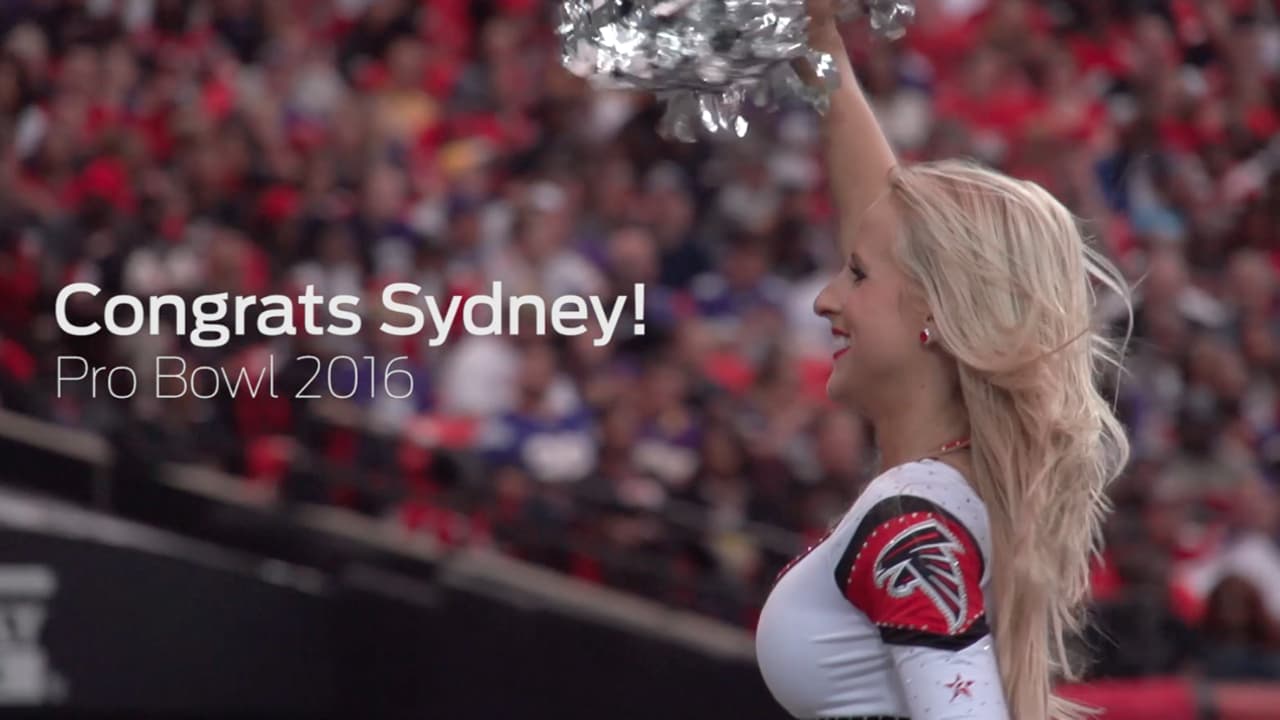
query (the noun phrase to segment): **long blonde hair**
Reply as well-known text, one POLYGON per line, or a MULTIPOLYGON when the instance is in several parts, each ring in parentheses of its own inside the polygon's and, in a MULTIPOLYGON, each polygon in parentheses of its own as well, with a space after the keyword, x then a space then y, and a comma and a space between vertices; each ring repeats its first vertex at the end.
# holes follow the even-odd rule
POLYGON ((993 632, 1004 689, 1012 716, 1021 720, 1087 717, 1089 709, 1053 696, 1053 681, 1077 677, 1068 659, 1067 641, 1083 624, 1091 561, 1101 544, 1101 521, 1110 509, 1105 489, 1127 463, 1130 448, 1124 430, 1096 385, 1104 368, 1121 369, 1122 347, 1094 325, 1095 283, 1119 293, 1132 308, 1124 276, 1086 241, 1075 216, 1040 185, 1008 177, 966 161, 950 160, 895 168, 890 193, 904 221, 896 259, 922 290, 935 322, 941 346, 955 358, 973 445, 972 484, 988 508, 993 543, 993 632))

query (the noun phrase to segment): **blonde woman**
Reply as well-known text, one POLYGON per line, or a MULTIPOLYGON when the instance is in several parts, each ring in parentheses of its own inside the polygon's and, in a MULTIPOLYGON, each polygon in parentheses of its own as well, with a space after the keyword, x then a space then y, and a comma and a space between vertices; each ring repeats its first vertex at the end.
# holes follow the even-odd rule
POLYGON ((1088 247, 1071 214, 1043 188, 956 160, 900 167, 856 82, 827 0, 810 0, 812 43, 837 58, 843 82, 824 121, 831 183, 840 215, 839 251, 846 265, 818 295, 814 311, 829 321, 837 346, 827 394, 857 411, 873 425, 883 468, 826 537, 780 573, 757 624, 757 657, 763 677, 775 698, 796 718, 1022 719, 1079 718, 1087 711, 1053 696, 1052 683, 1069 676, 1064 639, 1079 627, 1090 561, 1106 506, 1104 489, 1128 460, 1128 442, 1107 401, 1095 388, 1095 373, 1120 357, 1093 327, 1092 310, 1096 282, 1128 297, 1122 278, 1088 247))

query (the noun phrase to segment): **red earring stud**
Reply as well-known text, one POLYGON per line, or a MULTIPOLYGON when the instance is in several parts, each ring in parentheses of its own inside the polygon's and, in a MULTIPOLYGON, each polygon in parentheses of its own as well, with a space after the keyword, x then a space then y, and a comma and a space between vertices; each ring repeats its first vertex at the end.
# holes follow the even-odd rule
POLYGON ((927 345, 931 339, 931 335, 929 330, 926 326, 920 333, 919 337, 921 345, 927 345))

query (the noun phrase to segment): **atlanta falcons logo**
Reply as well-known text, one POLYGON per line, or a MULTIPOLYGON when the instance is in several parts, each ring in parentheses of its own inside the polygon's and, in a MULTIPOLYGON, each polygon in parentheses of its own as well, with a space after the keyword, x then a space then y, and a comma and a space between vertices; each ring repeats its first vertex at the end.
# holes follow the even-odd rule
POLYGON ((911 525, 899 533, 879 552, 874 568, 874 581, 877 587, 885 589, 892 597, 905 598, 918 591, 929 599, 947 622, 949 634, 957 632, 968 615, 967 595, 957 556, 964 551, 952 531, 935 517, 911 525))

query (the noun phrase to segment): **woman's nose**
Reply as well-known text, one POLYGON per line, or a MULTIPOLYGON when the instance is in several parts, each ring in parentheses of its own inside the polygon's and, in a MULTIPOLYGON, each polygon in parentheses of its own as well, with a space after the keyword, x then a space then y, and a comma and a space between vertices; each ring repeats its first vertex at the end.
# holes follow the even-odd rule
POLYGON ((814 313, 821 317, 826 317, 837 313, 838 307, 834 299, 830 281, 822 287, 822 288, 814 299, 813 308, 814 313))

